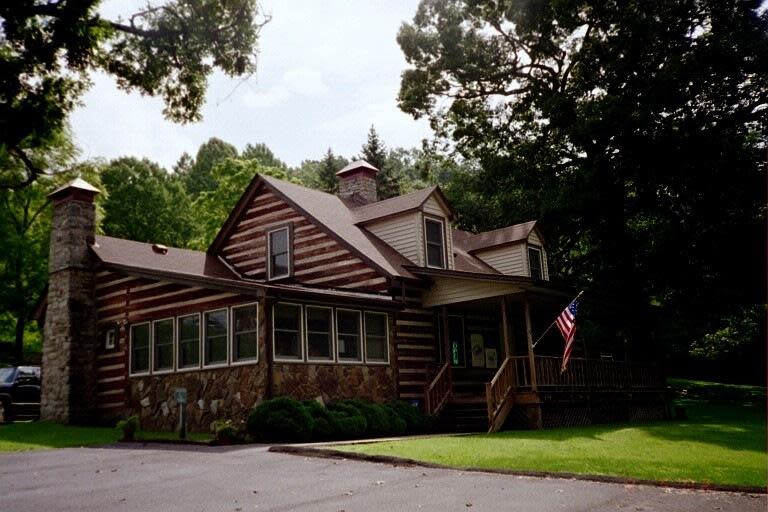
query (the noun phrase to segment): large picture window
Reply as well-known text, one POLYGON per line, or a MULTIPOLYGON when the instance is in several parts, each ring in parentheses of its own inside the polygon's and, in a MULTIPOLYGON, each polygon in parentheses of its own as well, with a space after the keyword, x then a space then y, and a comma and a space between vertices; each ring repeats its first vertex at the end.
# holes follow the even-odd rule
POLYGON ((131 325, 130 331, 131 361, 131 373, 134 374, 148 373, 150 366, 150 323, 131 325))
POLYGON ((528 246, 528 256, 530 273, 530 277, 537 279, 543 279, 542 253, 540 249, 536 247, 532 247, 528 246))
POLYGON ((200 361, 200 314, 195 314, 178 318, 178 368, 192 368, 199 367, 200 361))
POLYGON ((303 358, 302 353, 302 338, 301 325, 302 307, 295 304, 277 303, 273 308, 273 329, 274 355, 275 359, 290 360, 300 360, 303 358))
POLYGON ((204 313, 205 330, 204 355, 204 365, 215 365, 227 363, 227 344, 228 332, 227 309, 222 309, 204 313))
POLYGON ((174 370, 174 322, 172 318, 154 321, 152 325, 153 333, 153 371, 157 372, 174 370))
POLYGON ((233 362, 256 361, 258 357, 258 333, 257 304, 252 304, 232 308, 232 316, 233 320, 232 335, 233 339, 232 358, 233 362))
POLYGON ((438 268, 445 268, 444 226, 444 224, 441 220, 425 218, 425 234, 426 254, 427 266, 438 268))
POLYGON ((353 310, 337 309, 336 315, 337 348, 339 361, 362 361, 361 346, 361 311, 353 310))
POLYGON ((333 359, 332 338, 332 309, 328 307, 310 306, 306 306, 307 355, 309 360, 315 360, 328 361, 333 359))
POLYGON ((290 228, 286 226, 282 228, 268 232, 267 237, 268 252, 267 265, 268 279, 274 279, 288 277, 291 273, 290 250, 290 228))
POLYGON ((388 315, 384 313, 365 312, 365 349, 366 361, 371 362, 388 362, 388 315))

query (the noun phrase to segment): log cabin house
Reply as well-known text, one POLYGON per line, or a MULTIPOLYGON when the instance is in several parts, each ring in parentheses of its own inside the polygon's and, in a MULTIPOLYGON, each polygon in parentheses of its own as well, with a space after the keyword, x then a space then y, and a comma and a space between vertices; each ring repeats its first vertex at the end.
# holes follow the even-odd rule
POLYGON ((254 405, 274 395, 328 400, 356 397, 379 401, 401 398, 438 417, 443 427, 454 430, 499 430, 503 425, 535 428, 606 420, 656 418, 665 414, 661 380, 654 368, 615 360, 574 357, 567 372, 560 375, 559 343, 550 357, 533 352, 533 339, 575 294, 551 282, 546 245, 536 220, 477 234, 453 228, 454 212, 438 186, 377 202, 374 166, 359 160, 338 171, 339 195, 332 195, 260 174, 254 177, 207 251, 194 251, 95 235, 94 198, 99 191, 79 178, 51 194, 54 210, 50 252, 49 286, 44 308, 42 418, 58 421, 107 423, 137 413, 146 428, 173 430, 180 417, 173 390, 188 389, 187 417, 192 428, 202 430, 217 418, 243 420, 254 405))

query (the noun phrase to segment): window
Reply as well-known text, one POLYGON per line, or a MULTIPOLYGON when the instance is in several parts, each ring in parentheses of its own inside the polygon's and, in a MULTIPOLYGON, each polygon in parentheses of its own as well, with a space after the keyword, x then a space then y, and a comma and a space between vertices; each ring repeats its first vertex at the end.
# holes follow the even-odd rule
POLYGON ((199 367, 200 361, 200 318, 199 314, 195 314, 178 318, 178 344, 179 342, 178 355, 179 361, 178 368, 190 368, 199 367))
POLYGON ((227 340, 228 336, 227 329, 227 309, 223 309, 204 313, 205 323, 204 361, 204 365, 226 364, 227 360, 227 340))
POLYGON ((333 360, 332 333, 332 309, 327 307, 307 306, 306 311, 307 353, 308 360, 319 360, 326 361, 333 360))
POLYGON ((131 362, 130 366, 132 374, 148 373, 150 365, 150 323, 143 323, 145 324, 132 325, 130 329, 130 341, 131 351, 130 349, 131 362))
POLYGON ((338 357, 340 361, 358 361, 362 360, 360 347, 361 343, 361 311, 337 309, 336 314, 336 321, 337 343, 338 357))
POLYGON ((388 362, 388 315, 384 313, 365 312, 365 349, 366 361, 371 362, 388 362))
POLYGON ((268 279, 275 279, 287 277, 291 274, 290 249, 290 231, 289 226, 268 232, 268 279))
POLYGON ((300 360, 304 357, 302 355, 301 314, 302 310, 301 306, 295 304, 277 303, 273 308, 273 331, 274 353, 275 359, 292 360, 300 360))
POLYGON ((112 328, 104 332, 104 348, 107 350, 111 350, 115 349, 116 345, 116 329, 112 328))
POLYGON ((426 253, 427 267, 445 268, 444 247, 444 225, 441 220, 425 218, 425 233, 426 253))
POLYGON ((543 279, 542 260, 542 254, 540 249, 536 247, 532 247, 528 246, 528 257, 529 263, 530 277, 537 279, 543 279))
POLYGON ((232 323, 233 341, 232 358, 233 362, 254 361, 258 359, 258 333, 257 304, 232 307, 232 323))
POLYGON ((153 371, 164 371, 173 370, 174 362, 174 350, 173 346, 174 340, 173 323, 173 319, 166 319, 153 322, 153 347, 154 351, 153 358, 153 371))
MULTIPOLYGON (((448 352, 451 364, 455 367, 466 367, 466 349, 464 339, 464 324, 463 317, 454 315, 448 315, 447 322, 448 333, 447 337, 448 347, 448 352)), ((443 344, 446 338, 444 330, 443 318, 440 314, 438 317, 438 328, 439 338, 443 344)), ((444 351, 444 345, 441 345, 440 350, 444 351)))

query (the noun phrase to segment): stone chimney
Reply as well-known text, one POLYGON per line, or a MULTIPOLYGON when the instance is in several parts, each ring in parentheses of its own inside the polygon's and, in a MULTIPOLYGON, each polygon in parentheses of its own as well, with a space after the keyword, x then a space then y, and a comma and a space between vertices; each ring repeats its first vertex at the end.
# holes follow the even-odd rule
POLYGON ((67 423, 87 423, 93 420, 96 400, 96 356, 97 340, 95 286, 95 274, 89 246, 93 243, 95 234, 95 211, 94 198, 100 191, 79 177, 48 195, 54 204, 49 259, 49 279, 43 345, 41 399, 41 419, 67 423))
POLYGON ((336 173, 339 183, 339 197, 344 200, 348 200, 359 205, 369 204, 377 201, 376 176, 379 170, 364 160, 358 160, 351 163, 336 173))

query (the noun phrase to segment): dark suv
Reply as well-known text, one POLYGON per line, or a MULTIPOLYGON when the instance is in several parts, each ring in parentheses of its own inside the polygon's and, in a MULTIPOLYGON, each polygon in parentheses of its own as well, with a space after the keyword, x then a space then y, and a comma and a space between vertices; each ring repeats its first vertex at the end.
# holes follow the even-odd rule
POLYGON ((38 419, 40 412, 40 367, 28 366, 0 368, 0 423, 24 419, 38 419))

